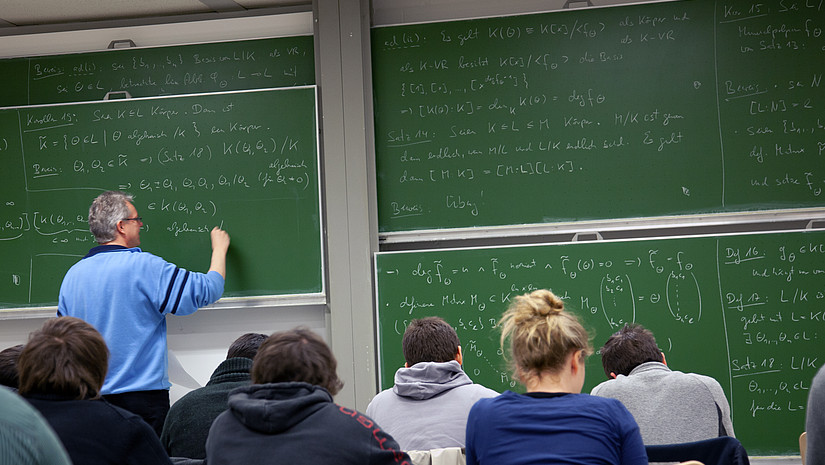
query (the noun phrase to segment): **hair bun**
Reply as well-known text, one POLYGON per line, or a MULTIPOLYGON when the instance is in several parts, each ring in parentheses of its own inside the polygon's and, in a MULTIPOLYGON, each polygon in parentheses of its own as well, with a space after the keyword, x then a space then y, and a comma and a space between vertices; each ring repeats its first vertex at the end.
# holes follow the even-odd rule
POLYGON ((552 292, 546 289, 542 289, 531 292, 528 296, 533 302, 532 308, 536 315, 544 317, 561 313, 564 309, 564 304, 562 300, 552 292))

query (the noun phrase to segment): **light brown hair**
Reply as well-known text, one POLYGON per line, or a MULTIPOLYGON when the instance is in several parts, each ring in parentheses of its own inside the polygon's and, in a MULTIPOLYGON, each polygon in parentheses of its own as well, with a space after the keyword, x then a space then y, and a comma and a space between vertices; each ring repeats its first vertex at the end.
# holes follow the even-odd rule
POLYGON ((251 373, 252 381, 257 384, 291 382, 304 382, 322 387, 334 395, 338 393, 343 386, 343 382, 339 379, 336 372, 337 362, 327 344, 316 334, 307 328, 301 327, 286 331, 274 333, 261 344, 253 361, 251 373))
POLYGON ((548 373, 553 374, 559 371, 570 353, 583 349, 583 357, 594 353, 586 331, 575 315, 564 310, 564 302, 549 290, 537 290, 532 292, 516 297, 497 324, 502 328, 501 347, 506 354, 505 341, 510 340, 509 362, 517 379, 524 383, 528 380, 548 373))
POLYGON ((108 367, 109 351, 102 336, 94 327, 80 319, 66 316, 47 320, 40 329, 32 332, 19 358, 18 365, 20 380, 19 392, 23 395, 34 393, 57 394, 79 400, 99 397, 108 367))

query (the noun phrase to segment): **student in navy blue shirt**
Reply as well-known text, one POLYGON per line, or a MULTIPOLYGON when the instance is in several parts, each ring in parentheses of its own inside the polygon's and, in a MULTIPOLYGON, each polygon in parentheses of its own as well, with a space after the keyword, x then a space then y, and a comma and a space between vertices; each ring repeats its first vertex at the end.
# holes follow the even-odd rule
POLYGON ((565 311, 562 300, 548 290, 540 290, 517 297, 498 323, 502 330, 502 347, 510 340, 510 360, 515 369, 515 376, 526 388, 526 395, 508 391, 495 398, 479 400, 470 411, 466 435, 467 465, 552 463, 557 464, 584 464, 647 465, 647 457, 638 427, 632 416, 619 401, 580 394, 585 376, 585 358, 593 352, 587 334, 575 315, 565 311))

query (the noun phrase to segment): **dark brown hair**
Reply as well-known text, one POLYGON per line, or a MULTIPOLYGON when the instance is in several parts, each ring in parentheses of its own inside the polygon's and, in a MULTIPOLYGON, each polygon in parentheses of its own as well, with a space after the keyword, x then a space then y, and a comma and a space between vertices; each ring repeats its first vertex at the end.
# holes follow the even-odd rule
POLYGON ((20 379, 19 393, 24 395, 34 393, 57 394, 79 400, 99 397, 108 367, 109 352, 104 340, 98 331, 88 323, 77 318, 67 316, 47 320, 39 330, 33 332, 19 357, 18 364, 20 379))
POLYGON ((256 333, 246 333, 233 342, 228 349, 227 358, 243 357, 246 358, 253 359, 262 343, 268 336, 264 334, 256 333))
POLYGON ((510 361, 516 378, 525 384, 529 379, 539 377, 546 373, 558 373, 570 353, 582 350, 582 357, 590 355, 593 351, 587 332, 574 314, 565 311, 563 301, 549 290, 537 290, 530 293, 518 296, 509 307, 498 324, 502 328, 501 345, 503 351, 506 339, 510 339, 510 361))
POLYGON ((323 387, 333 395, 337 394, 343 386, 343 382, 337 377, 337 362, 330 349, 324 341, 316 334, 307 328, 300 327, 287 331, 273 333, 262 343, 254 359, 251 374, 253 383, 259 384, 289 382, 303 382, 323 387))
POLYGON ((2 385, 16 389, 19 385, 19 377, 17 365, 19 356, 24 346, 23 343, 0 351, 0 385, 2 385))
POLYGON ((623 328, 611 335, 601 350, 602 364, 605 373, 609 379, 611 371, 617 375, 627 375, 637 366, 643 363, 654 361, 663 362, 662 354, 651 331, 638 324, 626 324, 623 328))
POLYGON ((402 338, 402 350, 406 362, 410 367, 420 362, 446 362, 455 360, 460 342, 455 330, 446 321, 439 317, 428 317, 411 321, 402 338))

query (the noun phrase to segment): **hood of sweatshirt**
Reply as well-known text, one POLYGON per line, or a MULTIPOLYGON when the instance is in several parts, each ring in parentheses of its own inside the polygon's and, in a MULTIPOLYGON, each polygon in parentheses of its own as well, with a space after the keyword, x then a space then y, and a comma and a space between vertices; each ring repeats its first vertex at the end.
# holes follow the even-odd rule
POLYGON ((408 368, 401 368, 395 373, 393 392, 398 395, 416 400, 422 400, 431 398, 456 387, 473 383, 456 360, 447 362, 420 362, 408 368))
POLYGON ((288 382, 286 383, 258 384, 238 388, 232 391, 229 396, 228 406, 233 415, 249 429, 267 434, 276 434, 284 431, 303 421, 308 417, 333 401, 332 396, 322 387, 300 382, 288 382))

